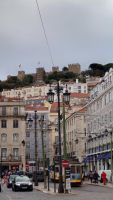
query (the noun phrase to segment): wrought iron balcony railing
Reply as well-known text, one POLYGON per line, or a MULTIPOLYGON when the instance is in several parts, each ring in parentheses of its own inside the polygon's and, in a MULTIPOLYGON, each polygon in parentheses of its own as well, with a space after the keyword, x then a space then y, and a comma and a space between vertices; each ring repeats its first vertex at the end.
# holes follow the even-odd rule
POLYGON ((7 157, 3 156, 5 157, 0 157, 0 162, 20 162, 21 160, 21 156, 16 156, 10 155, 12 156, 5 156, 7 157))

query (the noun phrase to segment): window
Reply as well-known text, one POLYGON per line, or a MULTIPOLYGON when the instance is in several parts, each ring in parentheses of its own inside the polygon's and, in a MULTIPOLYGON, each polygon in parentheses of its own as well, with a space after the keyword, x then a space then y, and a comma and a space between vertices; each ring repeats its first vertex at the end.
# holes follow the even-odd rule
POLYGON ((84 128, 84 133, 86 137, 86 128, 84 128))
POLYGON ((7 128, 7 121, 5 120, 1 120, 1 128, 7 128))
POLYGON ((6 142, 7 140, 7 135, 8 134, 5 133, 1 134, 1 140, 2 142, 6 142))
POLYGON ((105 114, 105 119, 104 123, 108 124, 107 123, 107 114, 105 114))
POLYGON ((105 94, 104 99, 104 105, 106 105, 107 101, 107 96, 105 94))
POLYGON ((19 136, 19 134, 18 133, 14 133, 13 136, 13 142, 18 142, 19 136))
POLYGON ((7 155, 7 148, 2 148, 1 151, 1 155, 2 159, 6 159, 7 155))
POLYGON ((2 107, 2 116, 6 116, 6 107, 4 107, 6 106, 2 107))
POLYGON ((13 128, 18 128, 18 120, 13 120, 13 128))
POLYGON ((81 93, 81 86, 78 86, 78 93, 81 93))
POLYGON ((29 160, 30 158, 30 153, 27 153, 26 156, 26 160, 29 160))
POLYGON ((110 117, 110 122, 112 122, 112 112, 110 111, 109 115, 110 115, 109 119, 110 117))
POLYGON ((18 107, 14 107, 13 112, 13 114, 17 116, 18 114, 18 107))
POLYGON ((26 137, 30 137, 30 132, 28 130, 26 133, 26 137))
POLYGON ((26 148, 30 148, 30 142, 28 140, 26 143, 26 148))
POLYGON ((14 158, 18 158, 19 154, 19 149, 17 148, 13 148, 13 154, 14 158))

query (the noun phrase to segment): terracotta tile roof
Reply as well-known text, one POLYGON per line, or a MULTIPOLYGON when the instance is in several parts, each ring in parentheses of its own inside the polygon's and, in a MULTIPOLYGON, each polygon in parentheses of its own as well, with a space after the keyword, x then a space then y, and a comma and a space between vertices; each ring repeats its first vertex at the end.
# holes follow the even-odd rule
POLYGON ((48 109, 48 107, 38 106, 40 107, 32 106, 26 106, 25 109, 27 111, 36 111, 34 110, 41 111, 47 111, 48 109))
MULTIPOLYGON (((57 112, 58 110, 58 102, 53 102, 55 103, 52 103, 51 107, 50 112, 57 112)), ((60 103, 60 107, 63 107, 63 103, 61 101, 60 103)), ((68 107, 68 105, 64 105, 67 107, 68 107)))
POLYGON ((100 82, 93 83, 95 82, 91 83, 87 83, 88 87, 91 86, 95 86, 100 82))
POLYGON ((46 97, 44 96, 30 96, 26 98, 31 99, 39 99, 39 100, 46 99, 46 97), (40 98, 40 97, 41 97, 42 98, 40 98))
POLYGON ((23 100, 23 98, 15 97, 10 97, 0 96, 0 102, 20 102, 18 101, 23 100))
POLYGON ((80 98, 88 98, 89 96, 89 94, 87 93, 71 93, 70 95, 70 99, 71 97, 80 98))

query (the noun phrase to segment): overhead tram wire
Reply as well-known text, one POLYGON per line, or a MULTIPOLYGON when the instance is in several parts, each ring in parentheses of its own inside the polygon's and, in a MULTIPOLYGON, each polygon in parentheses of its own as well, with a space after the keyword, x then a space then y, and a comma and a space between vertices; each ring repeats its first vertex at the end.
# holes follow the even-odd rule
POLYGON ((52 55, 51 50, 47 36, 46 32, 43 21, 40 9, 39 4, 37 0, 34 1, 36 1, 36 5, 38 10, 41 22, 44 34, 47 45, 50 56, 52 64, 53 67, 54 65, 54 63, 52 55))

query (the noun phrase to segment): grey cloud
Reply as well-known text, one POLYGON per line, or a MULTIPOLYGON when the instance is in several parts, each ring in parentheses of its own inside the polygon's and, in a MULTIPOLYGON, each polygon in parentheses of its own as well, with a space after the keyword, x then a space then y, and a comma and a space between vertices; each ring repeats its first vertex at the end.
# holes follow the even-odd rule
MULTIPOLYGON (((52 0, 38 0, 43 19, 44 24, 51 48, 52 53, 54 61, 54 64, 62 67, 68 63, 79 62, 83 69, 88 67, 91 62, 96 62, 103 63, 112 62, 113 40, 113 1, 111 0, 52 0)), ((12 74, 16 74, 18 70, 17 66, 21 63, 26 72, 30 72, 35 71, 38 62, 40 61, 42 65, 48 69, 52 66, 51 62, 43 32, 35 0, 3 0, 5 1, 0 0, 0 59, 0 69, 2 69, 2 73, 0 75, 0 79, 1 79, 10 73, 12 74), (9 68, 11 72, 7 72, 7 68, 9 68)))

